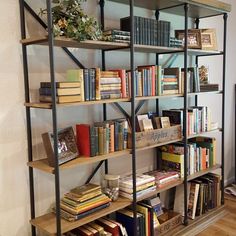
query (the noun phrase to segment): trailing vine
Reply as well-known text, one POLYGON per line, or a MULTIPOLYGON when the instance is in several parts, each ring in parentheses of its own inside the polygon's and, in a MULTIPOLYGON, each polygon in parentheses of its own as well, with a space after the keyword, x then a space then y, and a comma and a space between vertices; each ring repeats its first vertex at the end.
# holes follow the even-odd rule
MULTIPOLYGON (((95 18, 89 16, 84 13, 81 7, 81 2, 84 2, 88 0, 52 0, 53 5, 52 9, 53 23, 53 31, 55 37, 60 36, 64 36, 78 41, 89 40, 102 40, 102 32, 100 27, 95 18)), ((47 9, 41 9, 40 14, 47 14, 47 9)))

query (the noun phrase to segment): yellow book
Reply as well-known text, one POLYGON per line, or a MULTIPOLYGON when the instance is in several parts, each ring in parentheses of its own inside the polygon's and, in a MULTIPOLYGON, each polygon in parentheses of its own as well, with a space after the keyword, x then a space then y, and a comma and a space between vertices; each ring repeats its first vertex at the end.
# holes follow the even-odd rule
POLYGON ((145 224, 145 228, 146 236, 150 235, 148 234, 149 228, 149 226, 148 221, 149 223, 148 218, 148 208, 145 207, 140 205, 137 205, 137 211, 142 214, 144 215, 145 224))

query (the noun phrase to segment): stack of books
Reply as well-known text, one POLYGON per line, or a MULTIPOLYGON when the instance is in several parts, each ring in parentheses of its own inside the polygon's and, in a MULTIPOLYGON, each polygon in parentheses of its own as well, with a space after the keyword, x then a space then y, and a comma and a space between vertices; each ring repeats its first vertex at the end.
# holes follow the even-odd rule
POLYGON ((107 40, 115 42, 128 43, 130 42, 130 32, 126 31, 119 30, 115 29, 110 29, 112 30, 107 30, 103 32, 103 35, 107 37, 107 40))
POLYGON ((122 84, 120 76, 119 78, 119 73, 116 71, 101 71, 100 84, 100 93, 101 99, 111 99, 122 98, 122 84))
MULTIPOLYGON (((136 175, 136 195, 137 199, 142 197, 145 196, 145 195, 155 191, 156 189, 155 181, 155 177, 148 175, 143 175, 145 174, 141 175, 136 175)), ((119 193, 120 195, 132 200, 133 198, 133 182, 132 175, 128 175, 120 179, 119 193)))
POLYGON ((153 171, 147 172, 146 174, 150 175, 155 177, 156 186, 160 188, 172 182, 179 180, 179 172, 172 170, 163 171, 159 170, 155 170, 153 171))
MULTIPOLYGON (((149 45, 158 46, 162 46, 169 47, 170 45, 170 22, 166 21, 158 21, 154 19, 146 18, 142 17, 134 16, 134 43, 137 44, 149 45)), ((120 26, 121 30, 130 32, 130 27, 131 23, 130 21, 130 17, 126 17, 121 19, 120 20, 120 26)))
MULTIPOLYGON (((212 167, 216 165, 216 139, 209 137, 198 137, 189 140, 191 141, 187 144, 188 152, 187 158, 188 162, 188 174, 191 175, 195 173, 212 167)), ((180 142, 176 143, 167 145, 160 147, 161 153, 161 166, 163 170, 172 171, 178 171, 182 179, 184 176, 184 144, 180 142)))
POLYGON ((183 46, 183 41, 178 39, 174 37, 170 37, 170 47, 178 48, 182 48, 184 45, 183 46))
POLYGON ((215 91, 219 91, 219 84, 200 84, 200 92, 204 92, 215 91))
POLYGON ((76 131, 77 145, 80 155, 90 157, 101 155, 103 155, 117 151, 121 151, 127 149, 128 135, 128 121, 125 119, 118 119, 114 120, 110 120, 102 122, 98 122, 91 126, 87 124, 76 124, 76 131))
POLYGON ((89 215, 94 212, 107 207, 111 204, 110 203, 111 199, 106 196, 106 195, 102 193, 101 188, 101 186, 93 184, 85 184, 87 185, 80 186, 73 189, 69 192, 65 194, 60 203, 61 212, 61 216, 67 220, 70 221, 74 221, 82 218, 89 215))
MULTIPOLYGON (((56 101, 57 103, 61 103, 80 102, 81 100, 81 90, 82 92, 81 83, 79 82, 56 82, 56 101)), ((40 82, 39 94, 39 98, 40 102, 52 102, 52 94, 51 83, 49 82, 40 82)))

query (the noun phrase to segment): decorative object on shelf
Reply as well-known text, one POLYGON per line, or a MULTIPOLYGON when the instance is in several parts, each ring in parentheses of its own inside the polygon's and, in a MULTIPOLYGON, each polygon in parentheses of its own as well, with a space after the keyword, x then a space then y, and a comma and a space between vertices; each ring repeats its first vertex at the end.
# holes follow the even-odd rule
POLYGON ((216 30, 214 29, 201 29, 201 37, 202 49, 205 50, 211 50, 215 51, 219 48, 217 48, 217 43, 216 30))
POLYGON ((118 175, 108 175, 108 174, 104 176, 103 185, 104 186, 102 186, 104 190, 103 191, 112 201, 116 201, 118 199, 119 195, 119 180, 120 176, 118 175))
MULTIPOLYGON (((189 29, 188 32, 188 47, 192 49, 200 49, 202 48, 201 37, 201 30, 199 29, 189 29)), ((185 31, 183 30, 175 30, 175 34, 176 38, 183 41, 183 45, 184 44, 185 36, 185 31)))
MULTIPOLYGON (((76 145, 76 141, 73 129, 72 127, 67 127, 69 128, 62 129, 58 131, 58 159, 59 165, 74 159, 79 155, 78 150, 76 145)), ((48 132, 43 134, 42 135, 43 143, 45 148, 49 163, 50 166, 55 166, 54 145, 54 143, 53 134, 48 132)))
MULTIPOLYGON (((89 40, 102 40, 102 32, 95 18, 87 16, 83 11, 81 7, 81 3, 87 0, 67 0, 69 1, 61 0, 53 0, 54 5, 52 8, 53 20, 53 24, 54 36, 64 36, 78 41, 89 40)), ((41 9, 40 14, 42 15, 47 13, 47 9, 41 9)))
POLYGON ((200 84, 208 84, 209 82, 209 68, 207 66, 203 65, 200 67, 199 68, 199 74, 200 84))

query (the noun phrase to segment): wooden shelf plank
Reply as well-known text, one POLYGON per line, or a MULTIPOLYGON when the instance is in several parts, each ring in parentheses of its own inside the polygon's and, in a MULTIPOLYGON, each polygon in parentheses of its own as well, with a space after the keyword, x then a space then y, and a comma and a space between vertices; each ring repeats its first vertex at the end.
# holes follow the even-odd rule
POLYGON ((218 91, 212 91, 200 92, 192 93, 188 93, 188 96, 203 95, 219 94, 221 94, 224 92, 222 90, 218 91))
MULTIPOLYGON (((217 207, 200 216, 198 216, 193 220, 189 219, 188 225, 187 226, 181 225, 168 232, 164 234, 166 236, 172 236, 191 235, 196 235, 194 231, 198 228, 198 229, 204 226, 209 225, 214 221, 218 219, 224 215, 225 213, 225 206, 223 205, 218 207, 217 207)), ((162 236, 164 235, 163 234, 159 234, 162 236)), ((201 230, 198 232, 199 233, 201 230)))
MULTIPOLYGON (((227 12, 231 12, 231 5, 217 0, 173 0, 169 1, 163 0, 147 0, 145 1, 141 0, 137 0, 134 2, 135 6, 145 8, 152 10, 161 9, 165 12, 166 12, 178 15, 184 15, 184 11, 183 6, 181 6, 173 8, 169 8, 170 7, 176 6, 185 3, 190 3, 189 16, 195 18, 210 16, 227 12), (170 9, 162 9, 164 8, 168 8, 170 9)), ((129 4, 129 0, 109 0, 111 1, 125 4, 129 4)))
MULTIPOLYGON (((104 155, 93 157, 79 157, 61 165, 60 166, 60 170, 64 170, 73 168, 77 166, 88 165, 86 164, 91 164, 105 160, 111 159, 113 158, 117 158, 123 155, 127 155, 131 152, 130 151, 129 149, 125 149, 127 150, 119 151, 115 152, 104 155)), ((50 166, 49 166, 47 158, 35 161, 29 162, 26 164, 31 167, 45 172, 54 174, 54 168, 50 166)))
POLYGON ((137 101, 146 100, 161 99, 165 99, 179 97, 183 97, 183 94, 172 94, 174 95, 170 95, 154 96, 148 96, 136 97, 135 100, 137 101))
POLYGON ((216 165, 212 167, 205 170, 200 171, 195 173, 192 175, 188 176, 188 181, 192 180, 199 177, 209 173, 222 167, 221 166, 220 164, 216 164, 216 165))
MULTIPOLYGON (((125 48, 129 47, 129 44, 127 43, 121 43, 104 41, 88 40, 83 41, 79 42, 69 38, 61 37, 56 37, 54 40, 54 46, 61 47, 70 47, 75 48, 90 49, 109 50, 119 48, 125 48)), ((47 45, 48 43, 48 37, 46 36, 35 36, 37 37, 32 37, 19 41, 24 45, 31 45, 35 44, 40 45, 47 45)))
POLYGON ((217 129, 216 129, 204 132, 198 133, 199 134, 188 135, 188 139, 194 138, 202 135, 206 135, 211 133, 214 132, 218 132, 222 130, 223 129, 219 128, 217 129))
POLYGON ((170 140, 169 141, 161 143, 157 143, 157 144, 144 147, 140 148, 137 148, 136 151, 141 151, 157 147, 165 145, 176 142, 182 141, 182 138, 178 139, 170 140))
MULTIPOLYGON (((79 220, 74 222, 70 222, 63 219, 61 219, 61 225, 62 233, 64 233, 81 226, 97 219, 124 208, 128 206, 133 202, 125 198, 120 197, 117 201, 113 202, 112 202, 110 206, 106 208, 91 214, 90 215, 79 220)), ((56 235, 56 217, 54 213, 51 213, 44 215, 31 220, 31 224, 41 231, 47 234, 48 235, 56 235)))
MULTIPOLYGON (((119 103, 120 102, 128 102, 131 100, 128 98, 123 98, 119 99, 110 99, 95 101, 89 101, 79 102, 69 103, 57 104, 58 107, 78 106, 90 105, 103 104, 115 103, 115 102, 119 103)), ((50 103, 32 102, 31 103, 27 103, 23 104, 27 107, 36 108, 46 109, 50 109, 52 108, 52 104, 50 103)))

